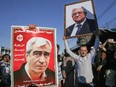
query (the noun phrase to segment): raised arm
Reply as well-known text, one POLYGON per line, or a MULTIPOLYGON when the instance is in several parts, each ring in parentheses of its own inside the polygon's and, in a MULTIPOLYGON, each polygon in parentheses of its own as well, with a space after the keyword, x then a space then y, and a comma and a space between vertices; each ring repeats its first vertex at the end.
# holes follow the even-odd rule
POLYGON ((70 49, 68 45, 67 39, 64 37, 63 40, 64 38, 64 42, 66 50, 69 55, 76 60, 76 58, 77 60, 79 56, 72 52, 70 49))
POLYGON ((102 45, 101 48, 103 51, 106 51, 106 48, 105 47, 108 41, 107 39, 102 45))
POLYGON ((114 44, 115 43, 114 39, 108 38, 103 44, 101 47, 102 50, 105 51, 106 51, 106 47, 105 49, 106 44, 110 43, 114 44))

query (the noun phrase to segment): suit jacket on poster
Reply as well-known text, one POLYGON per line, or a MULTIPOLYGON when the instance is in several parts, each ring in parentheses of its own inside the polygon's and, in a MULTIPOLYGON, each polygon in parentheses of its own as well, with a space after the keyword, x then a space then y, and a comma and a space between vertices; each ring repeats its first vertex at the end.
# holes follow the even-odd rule
MULTIPOLYGON (((82 26, 79 33, 77 34, 84 34, 91 33, 96 30, 96 24, 95 20, 90 19, 86 19, 86 20, 82 26)), ((66 37, 70 37, 71 34, 74 28, 75 24, 74 24, 70 26, 66 29, 66 37)), ((76 36, 75 34, 74 36, 76 36)))
POLYGON ((35 84, 33 83, 38 84, 55 84, 55 72, 47 68, 46 72, 44 73, 46 73, 46 77, 45 81, 39 81, 35 80, 37 81, 32 81, 27 74, 24 68, 26 63, 24 63, 19 70, 15 71, 14 74, 14 82, 16 87, 18 86, 16 85, 24 85, 35 84))

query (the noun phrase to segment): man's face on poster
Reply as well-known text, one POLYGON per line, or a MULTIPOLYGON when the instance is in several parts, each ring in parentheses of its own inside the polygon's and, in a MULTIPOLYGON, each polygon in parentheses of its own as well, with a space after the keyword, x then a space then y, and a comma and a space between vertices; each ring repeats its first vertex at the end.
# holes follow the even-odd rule
POLYGON ((72 16, 73 20, 77 23, 80 23, 85 20, 86 16, 83 8, 76 8, 72 10, 72 16))
POLYGON ((28 54, 27 62, 29 65, 29 71, 35 73, 41 73, 46 72, 44 71, 48 68, 50 57, 51 48, 49 44, 46 44, 39 47, 35 44, 33 44, 32 49, 30 53, 31 54, 28 54))

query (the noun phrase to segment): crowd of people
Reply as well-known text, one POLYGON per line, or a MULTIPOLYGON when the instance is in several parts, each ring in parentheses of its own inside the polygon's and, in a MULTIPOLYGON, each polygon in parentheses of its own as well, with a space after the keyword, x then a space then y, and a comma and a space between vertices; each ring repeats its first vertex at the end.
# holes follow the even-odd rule
POLYGON ((96 38, 95 43, 93 47, 90 47, 90 51, 86 45, 84 45, 80 46, 80 49, 75 53, 72 51, 70 49, 68 45, 68 40, 64 38, 65 46, 66 49, 64 53, 65 53, 63 57, 62 56, 62 61, 60 59, 60 62, 62 62, 61 68, 62 74, 63 75, 62 86, 59 87, 116 87, 116 41, 115 43, 114 39, 107 39, 106 42, 102 43, 99 40, 98 36, 96 36, 96 38))
POLYGON ((11 87, 11 78, 10 65, 10 55, 9 54, 5 54, 1 57, 3 58, 0 60, 0 87, 11 87))
MULTIPOLYGON (((57 52, 58 70, 58 78, 59 82, 58 87, 116 87, 116 41, 115 43, 114 39, 107 39, 106 42, 102 43, 99 41, 99 37, 97 36, 96 35, 96 39, 93 47, 89 47, 89 50, 88 47, 85 45, 81 45, 79 49, 76 53, 70 50, 70 48, 68 44, 68 40, 65 38, 64 37, 65 47, 64 54, 59 54, 60 47, 57 43, 57 52)), ((11 87, 11 79, 10 62, 10 55, 6 54, 5 53, 2 57, 2 58, 0 61, 0 87, 11 87)))

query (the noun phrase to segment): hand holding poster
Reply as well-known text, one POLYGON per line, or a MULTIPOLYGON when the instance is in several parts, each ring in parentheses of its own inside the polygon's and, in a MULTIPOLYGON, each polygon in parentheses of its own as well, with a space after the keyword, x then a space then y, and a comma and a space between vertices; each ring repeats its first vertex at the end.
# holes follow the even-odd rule
POLYGON ((55 47, 55 30, 54 28, 36 27, 31 27, 31 28, 27 26, 12 26, 12 55, 13 61, 12 59, 13 67, 13 76, 12 76, 14 83, 14 87, 23 87, 21 86, 25 87, 30 86, 28 85, 33 84, 37 86, 46 85, 57 85, 56 61, 56 56, 55 47))

